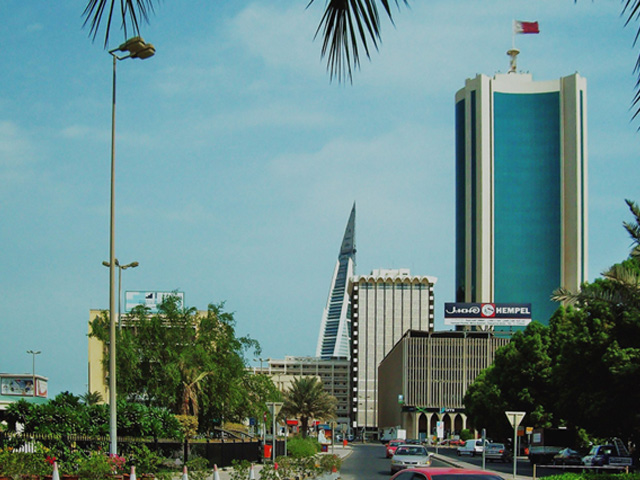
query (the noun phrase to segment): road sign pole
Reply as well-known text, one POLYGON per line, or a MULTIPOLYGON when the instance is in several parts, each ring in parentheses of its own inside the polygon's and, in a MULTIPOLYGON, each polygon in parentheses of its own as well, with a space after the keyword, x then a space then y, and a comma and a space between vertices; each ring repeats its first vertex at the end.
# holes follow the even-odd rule
POLYGON ((484 427, 482 430, 482 443, 483 447, 482 456, 482 468, 484 471, 486 464, 486 455, 485 457, 486 449, 486 430, 484 427))
POLYGON ((510 422, 514 429, 513 454, 513 476, 514 480, 515 480, 517 472, 517 455, 518 451, 517 436, 517 429, 522 420, 526 414, 526 412, 510 411, 505 412, 505 413, 510 422))

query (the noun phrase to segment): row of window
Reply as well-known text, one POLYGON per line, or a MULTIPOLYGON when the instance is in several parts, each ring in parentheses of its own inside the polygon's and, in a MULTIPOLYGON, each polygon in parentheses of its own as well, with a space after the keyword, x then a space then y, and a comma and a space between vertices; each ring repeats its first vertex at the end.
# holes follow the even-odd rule
POLYGON ((428 284, 418 284, 396 283, 383 283, 365 282, 361 282, 358 286, 362 289, 375 289, 375 288, 383 290, 389 289, 404 290, 426 290, 432 286, 428 284))

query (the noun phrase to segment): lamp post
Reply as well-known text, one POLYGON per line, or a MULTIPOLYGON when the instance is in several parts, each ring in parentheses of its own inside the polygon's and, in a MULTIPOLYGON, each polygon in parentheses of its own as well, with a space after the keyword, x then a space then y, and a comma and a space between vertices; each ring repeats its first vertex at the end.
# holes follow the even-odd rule
MULTIPOLYGON (((121 318, 121 286, 122 270, 125 270, 129 268, 135 268, 139 266, 139 262, 135 261, 125 265, 120 265, 118 259, 115 259, 115 265, 119 268, 118 283, 118 314, 117 316, 118 330, 121 330, 122 325, 121 318)), ((107 267, 110 267, 110 263, 106 261, 103 261, 102 264, 107 267)))
POLYGON ((113 59, 112 94, 111 150, 110 212, 110 245, 109 268, 109 308, 110 312, 109 379, 110 431, 110 454, 117 455, 117 419, 116 396, 116 351, 115 324, 116 316, 115 293, 115 269, 116 265, 115 248, 115 135, 116 101, 116 61, 128 58, 136 58, 145 59, 154 55, 155 49, 152 44, 148 44, 140 37, 134 37, 109 52, 113 59), (119 56, 116 52, 126 52, 124 56, 119 56))
POLYGON ((42 353, 40 352, 42 351, 27 350, 29 351, 25 352, 32 355, 32 389, 33 395, 31 396, 35 397, 36 395, 36 389, 35 368, 35 356, 42 353))

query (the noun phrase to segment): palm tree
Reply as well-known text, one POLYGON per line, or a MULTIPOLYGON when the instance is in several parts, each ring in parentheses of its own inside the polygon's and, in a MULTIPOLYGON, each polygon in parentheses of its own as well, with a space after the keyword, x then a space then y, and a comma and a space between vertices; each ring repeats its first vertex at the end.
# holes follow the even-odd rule
MULTIPOLYGON (((327 58, 327 67, 331 78, 336 78, 340 81, 347 79, 352 80, 352 69, 359 66, 360 52, 359 45, 370 58, 369 41, 377 49, 381 40, 380 29, 380 19, 378 13, 378 2, 382 5, 389 19, 393 22, 389 0, 326 0, 326 8, 316 32, 316 37, 321 30, 323 37, 322 56, 327 58)), ((139 35, 141 21, 148 22, 149 14, 154 11, 154 0, 89 0, 82 15, 85 19, 84 25, 90 27, 90 36, 95 39, 101 26, 106 22, 104 44, 106 49, 112 24, 115 5, 119 3, 120 22, 126 39, 129 32, 139 35)), ((625 25, 640 18, 640 0, 626 0, 622 12, 627 18, 625 25)), ((636 108, 634 118, 640 114, 640 53, 635 68, 637 76, 636 91, 632 104, 636 108)), ((640 37, 640 26, 635 41, 640 37)), ((397 7, 400 0, 394 0, 397 7)), ((402 0, 407 6, 409 0, 402 0)), ((310 5, 316 0, 308 0, 310 5)))
MULTIPOLYGON (((331 78, 335 77, 339 80, 352 79, 352 69, 359 66, 360 48, 370 57, 370 42, 377 50, 380 39, 380 18, 377 10, 379 2, 392 22, 390 0, 327 0, 326 8, 316 32, 316 37, 322 30, 323 36, 322 56, 327 58, 327 66, 331 78)), ((139 35, 141 22, 148 22, 150 13, 154 11, 154 0, 89 0, 83 13, 85 27, 89 26, 91 38, 95 39, 100 29, 104 24, 104 46, 107 48, 115 7, 119 3, 119 22, 122 27, 125 39, 131 34, 139 35)), ((397 7, 400 0, 394 0, 397 7)), ((407 5, 409 0, 401 0, 407 5)), ((309 6, 316 0, 310 0, 309 6)))
POLYGON ((316 377, 303 377, 295 378, 290 388, 284 394, 284 399, 282 413, 288 416, 299 418, 303 437, 306 437, 310 419, 327 420, 335 417, 337 399, 324 391, 322 382, 316 377))
POLYGON ((94 392, 88 392, 80 396, 81 399, 85 405, 96 405, 103 402, 103 398, 100 392, 96 391, 92 391, 94 392))
POLYGON ((632 247, 629 259, 622 263, 614 265, 601 274, 608 282, 599 282, 584 285, 578 292, 572 292, 563 288, 557 289, 552 296, 552 300, 568 303, 586 304, 592 301, 604 301, 614 305, 625 305, 640 308, 640 207, 634 202, 630 200, 625 201, 635 219, 631 222, 623 222, 623 226, 632 239, 632 247))

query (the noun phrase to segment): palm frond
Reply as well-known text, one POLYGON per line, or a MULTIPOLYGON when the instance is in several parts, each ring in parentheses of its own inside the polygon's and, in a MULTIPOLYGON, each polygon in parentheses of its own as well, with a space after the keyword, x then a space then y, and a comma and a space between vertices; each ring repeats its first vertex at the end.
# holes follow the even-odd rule
MULTIPOLYGON (((622 14, 626 16, 625 26, 629 25, 632 21, 638 21, 640 18, 640 0, 626 0, 623 9, 622 14)), ((640 113, 640 53, 639 55, 634 68, 634 72, 638 75, 637 81, 635 87, 636 92, 632 101, 632 108, 636 108, 632 118, 636 118, 640 113)), ((635 47, 640 37, 640 26, 636 32, 633 44, 635 47)))
MULTIPOLYGON (((104 46, 107 48, 112 25, 114 11, 117 0, 89 0, 82 15, 84 19, 83 27, 89 26, 89 35, 94 41, 104 22, 106 23, 105 28, 104 46)), ((132 35, 139 35, 140 31, 140 21, 148 22, 150 13, 154 13, 154 0, 119 0, 120 7, 121 25, 124 35, 124 39, 128 38, 130 32, 132 35)))
MULTIPOLYGON (((323 41, 321 53, 322 58, 327 57, 327 68, 330 74, 330 79, 336 78, 340 81, 347 79, 352 82, 352 70, 360 66, 360 48, 362 48, 367 57, 370 58, 370 43, 377 51, 381 36, 381 27, 377 4, 378 0, 328 0, 326 8, 316 31, 315 37, 322 31, 323 41)), ((389 0, 379 0, 392 23, 393 19, 389 0)), ((316 0, 310 0, 308 7, 316 0)), ((395 0, 396 6, 399 6, 399 0, 395 0)), ((406 5, 409 0, 403 0, 406 5)))
POLYGON ((634 222, 623 222, 623 226, 629 234, 632 239, 634 245, 631 252, 631 257, 640 257, 640 206, 636 203, 628 199, 625 200, 625 201, 631 212, 634 217, 634 222))

